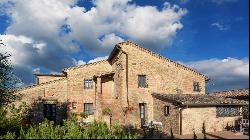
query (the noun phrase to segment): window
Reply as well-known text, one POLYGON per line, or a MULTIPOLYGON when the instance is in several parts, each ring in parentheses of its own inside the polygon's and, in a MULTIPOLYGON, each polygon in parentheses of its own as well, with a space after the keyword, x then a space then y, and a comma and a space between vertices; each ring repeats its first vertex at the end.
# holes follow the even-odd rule
POLYGON ((87 115, 92 115, 93 113, 93 103, 84 103, 84 113, 87 115))
POLYGON ((200 91, 200 87, 199 82, 193 82, 194 91, 199 92, 200 91))
POLYGON ((165 106, 164 109, 164 115, 167 116, 170 114, 170 106, 165 106))
POLYGON ((84 88, 87 89, 92 89, 93 87, 93 81, 90 79, 85 79, 84 82, 84 88))
POLYGON ((138 87, 146 88, 147 87, 146 80, 146 75, 138 75, 138 87))
POLYGON ((78 102, 72 102, 72 109, 76 109, 77 103, 78 102))
POLYGON ((240 107, 236 106, 219 106, 217 107, 216 108, 216 116, 219 117, 226 117, 239 116, 240 114, 240 107))
POLYGON ((56 121, 56 104, 44 104, 44 118, 46 118, 51 121, 56 121))

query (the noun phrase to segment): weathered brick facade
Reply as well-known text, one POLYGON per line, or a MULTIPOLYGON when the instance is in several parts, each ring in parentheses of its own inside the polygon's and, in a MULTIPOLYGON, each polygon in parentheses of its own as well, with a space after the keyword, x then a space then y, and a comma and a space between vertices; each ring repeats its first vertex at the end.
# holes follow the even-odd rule
MULTIPOLYGON (((172 125, 174 133, 179 133, 179 123, 178 114, 173 108, 173 113, 169 116, 162 116, 163 101, 157 101, 150 95, 154 92, 170 94, 205 94, 205 81, 209 79, 203 75, 198 73, 191 69, 170 60, 143 48, 136 44, 128 41, 117 44, 107 60, 103 60, 98 62, 67 68, 63 70, 64 77, 48 76, 38 77, 39 83, 37 85, 21 89, 16 92, 23 95, 22 101, 30 103, 38 98, 42 99, 45 103, 51 99, 67 104, 67 113, 80 113, 84 111, 84 103, 93 103, 94 114, 89 116, 87 119, 102 119, 107 120, 105 116, 102 114, 102 110, 107 107, 112 110, 112 122, 116 122, 124 124, 130 124, 139 127, 141 124, 139 104, 142 103, 146 104, 145 115, 145 120, 148 121, 157 120, 162 122, 164 126, 172 125), (138 75, 146 75, 147 88, 142 88, 138 87, 138 75), (93 80, 93 88, 84 89, 84 80, 89 79, 93 80), (193 87, 193 82, 199 82, 201 88, 199 92, 194 92, 193 87), (73 102, 75 106, 73 109, 73 102)), ((38 109, 40 119, 42 119, 41 107, 40 110, 38 109)), ((169 132, 169 130, 166 126, 164 131, 169 132)), ((62 117, 57 117, 58 122, 62 117)))
POLYGON ((190 134, 193 130, 197 133, 202 133, 202 131, 203 123, 204 123, 206 130, 206 132, 210 132, 221 131, 225 130, 226 126, 235 126, 236 121, 240 119, 240 116, 230 117, 216 117, 216 107, 193 107, 185 109, 182 112, 182 134, 190 134))
POLYGON ((19 93, 23 96, 22 97, 21 101, 18 101, 17 104, 21 103, 19 102, 24 102, 31 107, 31 113, 32 117, 31 121, 34 122, 41 122, 44 118, 44 104, 56 104, 57 111, 56 112, 56 120, 58 123, 62 123, 62 120, 66 118, 67 115, 65 111, 67 111, 67 84, 67 80, 66 78, 62 78, 56 80, 29 87, 23 88, 16 92, 19 93))

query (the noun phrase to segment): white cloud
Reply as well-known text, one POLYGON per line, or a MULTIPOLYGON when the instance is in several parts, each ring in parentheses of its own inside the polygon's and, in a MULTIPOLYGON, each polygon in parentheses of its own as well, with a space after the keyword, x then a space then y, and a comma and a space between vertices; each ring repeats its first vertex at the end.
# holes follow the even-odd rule
POLYGON ((74 7, 71 12, 70 16, 67 20, 67 24, 69 24, 73 32, 70 32, 70 36, 77 39, 80 43, 84 45, 88 51, 92 52, 94 50, 96 54, 98 51, 102 52, 106 52, 118 41, 123 40, 122 36, 126 36, 126 37, 139 43, 150 49, 158 50, 171 44, 173 38, 178 30, 184 26, 180 22, 181 17, 182 17, 186 14, 187 10, 182 9, 175 5, 171 7, 169 3, 160 10, 155 7, 151 6, 138 6, 130 4, 126 1, 114 0, 108 2, 104 0, 98 0, 93 4, 96 6, 91 8, 91 10, 83 12, 78 7, 74 7), (103 36, 117 38, 107 44, 111 46, 104 45, 106 44, 105 40, 98 39, 103 36), (77 16, 79 18, 72 18, 77 16))
POLYGON ((40 68, 36 68, 32 70, 34 74, 36 74, 40 73, 40 68))
POLYGON ((23 80, 24 83, 29 84, 33 82, 34 82, 33 69, 32 67, 43 68, 52 70, 56 71, 60 71, 63 66, 68 66, 72 65, 72 61, 70 60, 71 58, 61 51, 60 53, 56 53, 55 51, 48 50, 45 43, 43 42, 38 42, 34 40, 31 38, 24 36, 17 36, 9 34, 7 35, 0 35, 0 38, 2 41, 6 46, 1 46, 0 49, 0 53, 7 53, 11 55, 10 60, 14 67, 14 71, 17 75, 19 77, 23 80))
POLYGON ((187 65, 206 75, 211 79, 208 83, 208 91, 226 90, 228 89, 243 88, 248 87, 249 83, 249 58, 238 59, 229 57, 225 59, 215 59, 217 58, 212 59, 197 61, 184 63, 187 65))
POLYGON ((211 24, 211 26, 216 27, 220 30, 228 30, 229 28, 229 26, 222 25, 222 24, 218 22, 215 22, 211 24))
POLYGON ((82 60, 78 60, 78 61, 74 59, 73 58, 73 62, 75 66, 77 66, 86 64, 86 62, 82 60))
POLYGON ((113 33, 109 34, 108 34, 104 36, 101 40, 99 40, 101 43, 101 47, 106 48, 112 48, 113 50, 114 44, 116 44, 120 42, 125 41, 123 39, 117 36, 113 33))
POLYGON ((88 62, 89 63, 97 62, 100 61, 108 59, 108 56, 103 56, 105 57, 98 57, 93 59, 88 62))
POLYGON ((86 63, 85 61, 81 60, 77 60, 73 59, 74 65, 79 66, 79 65, 83 65, 88 63, 92 63, 104 60, 108 59, 108 56, 103 56, 105 57, 97 57, 91 60, 90 60, 86 63))
POLYGON ((1 35, 7 46, 6 48, 1 48, 2 52, 11 52, 14 65, 24 69, 24 67, 32 73, 32 68, 37 67, 44 68, 53 71, 60 71, 62 68, 76 64, 84 64, 83 60, 75 62, 72 56, 82 50, 87 53, 96 57, 108 54, 116 43, 129 39, 153 50, 158 51, 167 46, 171 45, 177 31, 184 28, 180 20, 188 11, 175 5, 172 6, 166 2, 162 9, 158 9, 154 6, 139 6, 135 4, 130 4, 128 0, 97 0, 93 1, 93 6, 89 11, 84 7, 80 7, 76 5, 77 0, 21 0, 4 0, 0 2, 0 11, 9 16, 10 20, 10 24, 5 31, 5 35, 1 35))
POLYGON ((55 74, 53 75, 62 74, 61 72, 56 72, 52 71, 52 72, 49 73, 51 74, 55 74))

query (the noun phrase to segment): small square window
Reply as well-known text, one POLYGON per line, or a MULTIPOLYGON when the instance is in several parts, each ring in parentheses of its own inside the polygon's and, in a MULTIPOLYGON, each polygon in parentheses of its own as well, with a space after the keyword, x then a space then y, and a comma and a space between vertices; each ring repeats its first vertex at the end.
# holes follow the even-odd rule
POLYGON ((193 90, 196 92, 200 92, 200 87, 199 82, 193 82, 193 90))
POLYGON ((92 89, 93 87, 93 80, 91 79, 85 79, 84 82, 84 89, 92 89))
POLYGON ((93 103, 84 103, 84 112, 86 115, 90 115, 94 114, 93 109, 93 103))
POLYGON ((146 79, 146 75, 138 75, 138 87, 145 88, 147 87, 146 79))
POLYGON ((167 116, 170 114, 170 106, 165 106, 164 109, 164 115, 167 116))
POLYGON ((72 102, 72 109, 76 109, 77 107, 77 102, 72 102))

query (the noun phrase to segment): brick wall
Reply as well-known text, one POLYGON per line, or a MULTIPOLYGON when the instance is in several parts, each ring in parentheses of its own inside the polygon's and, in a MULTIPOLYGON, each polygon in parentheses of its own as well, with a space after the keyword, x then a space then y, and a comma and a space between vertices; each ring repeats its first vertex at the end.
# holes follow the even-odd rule
MULTIPOLYGON (((151 95, 152 92, 164 93, 168 94, 169 93, 173 94, 178 92, 176 91, 182 91, 183 94, 205 94, 205 77, 198 74, 188 69, 178 65, 172 62, 169 62, 164 59, 160 59, 153 54, 144 50, 137 46, 132 43, 125 43, 120 44, 123 51, 125 51, 128 55, 128 91, 129 101, 130 105, 135 108, 131 115, 129 119, 135 125, 140 125, 139 110, 139 103, 147 103, 148 116, 147 121, 154 120, 153 105, 153 99, 151 95), (147 80, 148 88, 138 88, 138 75, 140 74, 146 75, 147 80), (199 81, 201 88, 201 92, 193 92, 193 81, 199 81)), ((118 71, 123 79, 119 80, 123 82, 116 88, 120 88, 122 91, 122 100, 123 106, 126 106, 126 76, 126 56, 124 53, 120 53, 120 58, 122 61, 120 64, 123 70, 118 71)))
POLYGON ((94 110, 95 112, 94 117, 92 116, 88 116, 94 119, 95 118, 99 118, 100 116, 101 111, 102 107, 100 105, 98 108, 97 104, 101 103, 101 97, 101 93, 97 93, 97 80, 94 80, 92 89, 84 89, 84 79, 93 79, 93 75, 98 75, 102 73, 106 73, 107 72, 112 71, 111 65, 106 61, 102 61, 94 63, 81 66, 83 67, 74 68, 66 70, 67 74, 68 84, 68 98, 70 102, 77 102, 76 109, 72 109, 70 106, 70 112, 75 112, 79 113, 84 111, 84 103, 93 103, 94 110), (100 96, 100 98, 97 98, 97 96, 100 96))
MULTIPOLYGON (((83 112, 84 108, 84 103, 93 103, 95 114, 89 118, 102 119, 102 109, 106 107, 111 108, 113 116, 112 115, 113 122, 128 123, 136 126, 140 126, 139 103, 147 103, 147 121, 155 120, 154 114, 152 92, 165 93, 176 93, 181 90, 183 94, 205 94, 205 77, 198 74, 189 69, 167 60, 160 58, 154 54, 136 46, 134 43, 120 43, 122 51, 119 51, 117 55, 109 62, 105 60, 80 66, 65 69, 66 74, 67 72, 66 82, 60 85, 62 83, 48 84, 47 86, 51 87, 52 93, 60 89, 66 90, 64 92, 58 93, 66 99, 68 99, 70 103, 76 102, 76 109, 72 109, 72 105, 69 105, 69 112, 83 112), (112 78, 98 77, 94 79, 93 88, 91 89, 84 89, 84 79, 92 79, 94 75, 98 75, 102 73, 111 72, 111 71, 115 72, 112 78), (138 88, 138 74, 146 74, 148 87, 146 88, 138 88), (193 81, 197 81, 200 82, 201 92, 193 92, 193 81), (134 109, 128 113, 124 113, 126 108, 128 105, 134 109)), ((43 92, 39 86, 32 88, 34 91, 27 90, 26 92, 32 95, 29 100, 33 100, 32 96, 36 97, 43 92)))
POLYGON ((189 134, 193 133, 193 129, 194 129, 196 133, 202 133, 202 131, 203 121, 205 124, 206 132, 223 131, 227 124, 232 126, 236 123, 234 122, 240 118, 240 116, 232 117, 216 117, 216 107, 201 107, 199 108, 188 108, 183 110, 182 113, 182 130, 183 134, 189 134))
POLYGON ((35 86, 22 89, 16 92, 18 94, 20 93, 22 96, 21 100, 16 101, 16 105, 18 106, 21 102, 26 102, 27 105, 31 107, 32 115, 32 122, 40 122, 42 121, 44 117, 43 110, 43 104, 47 103, 49 104, 53 103, 57 104, 57 117, 56 119, 58 123, 62 122, 62 119, 65 119, 67 111, 66 109, 67 105, 67 81, 65 78, 63 78, 53 81, 49 82, 51 83, 42 84, 35 86))
POLYGON ((161 130, 166 133, 170 134, 171 128, 173 133, 178 135, 179 133, 180 124, 179 123, 179 112, 177 108, 171 102, 170 100, 169 102, 163 101, 155 98, 154 97, 153 102, 154 100, 153 105, 154 119, 158 121, 162 122, 163 126, 163 128, 161 130), (169 105, 170 109, 169 115, 165 116, 164 113, 164 107, 169 105))

